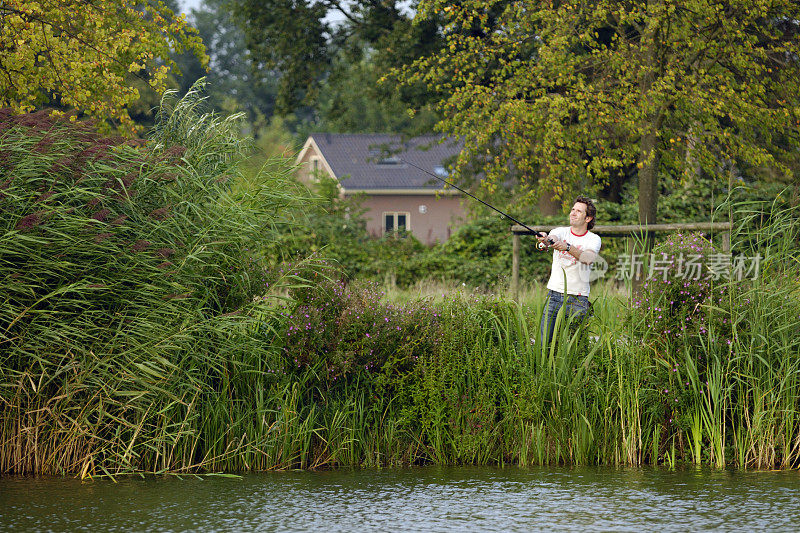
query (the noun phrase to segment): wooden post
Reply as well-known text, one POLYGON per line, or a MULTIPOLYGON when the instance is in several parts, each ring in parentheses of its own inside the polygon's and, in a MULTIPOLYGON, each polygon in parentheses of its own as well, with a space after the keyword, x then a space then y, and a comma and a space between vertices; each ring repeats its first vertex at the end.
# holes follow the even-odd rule
MULTIPOLYGON (((633 276, 631 280, 631 296, 639 293, 644 285, 646 274, 644 271, 644 265, 652 252, 655 242, 655 233, 648 228, 644 227, 642 229, 643 241, 642 243, 643 247, 640 251, 636 249, 635 243, 631 246, 632 252, 632 262, 638 252, 642 256, 643 262, 642 272, 640 276, 633 276)), ((634 274, 636 273, 634 268, 634 274)))
POLYGON ((730 252, 731 244, 730 239, 731 235, 730 232, 724 232, 721 234, 722 238, 722 249, 724 253, 728 253, 730 252))
POLYGON ((519 295, 519 266, 520 244, 520 237, 517 233, 513 233, 513 241, 512 264, 511 291, 512 297, 514 301, 518 301, 519 295))

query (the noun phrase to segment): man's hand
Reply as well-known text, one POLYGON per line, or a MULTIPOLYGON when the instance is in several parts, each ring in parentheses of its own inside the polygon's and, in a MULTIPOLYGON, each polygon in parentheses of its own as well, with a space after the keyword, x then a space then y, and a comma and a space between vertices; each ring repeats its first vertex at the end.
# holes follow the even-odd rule
POLYGON ((558 240, 554 243, 550 246, 550 247, 555 249, 559 251, 566 251, 568 247, 568 243, 564 240, 558 240))
POLYGON ((557 239, 549 234, 543 232, 539 232, 535 234, 535 236, 539 242, 547 246, 551 246, 557 239))

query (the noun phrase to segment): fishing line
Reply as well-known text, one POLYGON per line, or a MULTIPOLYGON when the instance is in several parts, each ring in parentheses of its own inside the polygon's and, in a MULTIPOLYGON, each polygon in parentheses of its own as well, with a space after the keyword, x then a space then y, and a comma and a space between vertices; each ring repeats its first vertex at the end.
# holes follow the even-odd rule
MULTIPOLYGON (((454 188, 502 215, 521 226, 533 233, 535 235, 541 237, 548 237, 548 235, 544 232, 534 230, 522 222, 488 203, 473 195, 465 190, 433 173, 401 158, 398 158, 398 160, 417 169, 454 188)), ((548 238, 548 241, 551 245, 555 243, 554 239, 548 238)))

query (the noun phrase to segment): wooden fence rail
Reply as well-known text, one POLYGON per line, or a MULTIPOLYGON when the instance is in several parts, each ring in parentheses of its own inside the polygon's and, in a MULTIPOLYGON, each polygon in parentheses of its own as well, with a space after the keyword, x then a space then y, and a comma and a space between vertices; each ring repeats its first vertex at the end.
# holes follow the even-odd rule
MULTIPOLYGON (((646 226, 638 225, 597 225, 591 231, 599 235, 606 235, 614 237, 630 237, 630 235, 660 232, 687 231, 696 231, 722 234, 722 248, 725 253, 730 252, 730 238, 731 222, 699 222, 694 223, 656 224, 646 226)), ((527 228, 514 224, 511 228, 513 239, 512 274, 511 285, 511 292, 514 300, 518 300, 519 286, 519 271, 520 235, 531 235, 535 232, 543 231, 548 233, 553 229, 560 226, 547 225, 530 226, 527 228)))

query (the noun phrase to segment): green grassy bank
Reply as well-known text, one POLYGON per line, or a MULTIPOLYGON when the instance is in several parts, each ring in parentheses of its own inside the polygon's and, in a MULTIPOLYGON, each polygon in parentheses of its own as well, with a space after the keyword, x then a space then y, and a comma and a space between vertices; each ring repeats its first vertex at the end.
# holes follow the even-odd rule
POLYGON ((673 234, 653 252, 660 268, 633 298, 597 295, 588 331, 575 330, 561 317, 556 342, 543 346, 538 331, 543 296, 536 292, 523 306, 490 294, 389 301, 375 286, 343 283, 323 263, 282 264, 279 257, 264 257, 259 244, 273 239, 281 212, 303 201, 286 176, 274 172, 243 192, 229 185, 239 144, 230 122, 196 112, 197 100, 166 101, 157 129, 143 144, 104 139, 85 128, 43 115, 16 117, 0 112, 0 206, 3 226, 0 230, 0 472, 95 475, 141 472, 184 472, 426 464, 708 464, 716 467, 797 468, 800 464, 800 273, 798 209, 781 203, 723 205, 735 223, 729 262, 701 236, 673 234), (689 257, 700 266, 695 280, 685 277, 689 257))
POLYGON ((445 299, 433 305, 423 300, 398 306, 380 301, 381 294, 371 289, 330 284, 326 291, 310 293, 250 334, 280 349, 197 353, 188 346, 180 359, 169 361, 154 354, 133 362, 123 352, 92 363, 65 357, 45 362, 30 359, 24 372, 17 372, 14 392, 4 391, 2 459, 3 471, 96 474, 136 471, 220 471, 423 464, 605 464, 622 465, 690 463, 761 468, 796 468, 800 462, 800 362, 796 332, 800 322, 800 306, 771 281, 736 294, 751 301, 720 321, 735 325, 726 331, 702 328, 678 340, 630 319, 626 305, 615 299, 597 299, 591 329, 586 340, 562 327, 558 341, 545 349, 536 341, 540 309, 485 297, 445 299))
POLYGON ((584 338, 563 326, 558 342, 545 347, 537 342, 541 301, 527 307, 487 296, 446 298, 437 302, 380 303, 379 292, 334 284, 324 296, 311 298, 288 311, 289 325, 284 327, 284 359, 277 362, 271 418, 278 429, 267 448, 264 467, 432 464, 708 464, 720 467, 794 468, 800 464, 800 428, 796 423, 800 407, 800 344, 796 336, 800 323, 797 283, 777 275, 744 282, 726 282, 685 290, 681 303, 666 304, 671 290, 650 289, 632 306, 615 297, 597 299, 589 333, 584 338))

